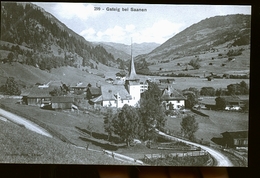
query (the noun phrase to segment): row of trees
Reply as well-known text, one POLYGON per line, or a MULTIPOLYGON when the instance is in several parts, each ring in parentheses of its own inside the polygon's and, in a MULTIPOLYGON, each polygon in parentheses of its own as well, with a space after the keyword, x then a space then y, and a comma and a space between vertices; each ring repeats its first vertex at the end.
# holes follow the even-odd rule
POLYGON ((203 96, 214 96, 231 95, 248 95, 249 93, 249 88, 248 84, 244 81, 242 81, 239 83, 227 85, 227 88, 225 89, 220 89, 222 88, 216 89, 215 89, 212 87, 202 87, 200 91, 200 95, 203 96))

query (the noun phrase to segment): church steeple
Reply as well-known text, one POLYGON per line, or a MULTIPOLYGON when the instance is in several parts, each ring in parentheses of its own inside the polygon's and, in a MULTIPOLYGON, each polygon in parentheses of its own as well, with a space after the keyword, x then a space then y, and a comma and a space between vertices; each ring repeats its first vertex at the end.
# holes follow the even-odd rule
POLYGON ((131 42, 131 59, 129 69, 128 78, 129 80, 133 80, 137 78, 136 75, 135 66, 134 65, 134 61, 132 53, 132 39, 131 42))

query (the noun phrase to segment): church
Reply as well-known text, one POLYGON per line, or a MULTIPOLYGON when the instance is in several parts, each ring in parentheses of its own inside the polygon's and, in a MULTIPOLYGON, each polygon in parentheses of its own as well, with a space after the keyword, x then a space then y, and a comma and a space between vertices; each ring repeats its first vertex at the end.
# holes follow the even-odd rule
POLYGON ((142 88, 140 82, 140 80, 137 75, 135 69, 133 56, 131 55, 129 70, 127 77, 126 77, 124 85, 113 85, 111 84, 100 86, 101 95, 90 100, 90 102, 94 104, 94 106, 111 107, 121 108, 126 104, 130 105, 131 106, 137 107, 140 99, 141 97, 142 88))

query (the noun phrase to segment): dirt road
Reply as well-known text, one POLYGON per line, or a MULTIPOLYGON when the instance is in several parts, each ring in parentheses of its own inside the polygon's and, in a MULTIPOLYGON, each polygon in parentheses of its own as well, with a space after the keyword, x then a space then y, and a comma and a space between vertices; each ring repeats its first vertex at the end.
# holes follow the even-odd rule
POLYGON ((1 117, 5 118, 10 121, 16 123, 20 125, 22 125, 29 130, 30 130, 45 136, 53 138, 52 137, 52 135, 47 132, 47 131, 36 124, 25 119, 17 115, 4 110, 0 108, 0 117, 3 116, 1 117))
POLYGON ((173 140, 181 141, 182 142, 199 147, 202 147, 200 148, 206 151, 211 155, 213 156, 217 163, 217 166, 224 167, 229 167, 233 166, 232 162, 227 158, 229 157, 227 157, 221 153, 217 151, 212 148, 202 145, 192 142, 186 140, 180 139, 176 137, 171 136, 159 131, 158 133, 173 140))

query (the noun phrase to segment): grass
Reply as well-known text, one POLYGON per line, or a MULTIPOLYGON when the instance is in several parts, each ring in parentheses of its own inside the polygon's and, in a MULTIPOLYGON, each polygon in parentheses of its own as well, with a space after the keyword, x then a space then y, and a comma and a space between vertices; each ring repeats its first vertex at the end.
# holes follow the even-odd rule
MULTIPOLYGON (((223 137, 219 134, 226 131, 235 131, 248 130, 248 113, 235 112, 221 111, 206 110, 202 110, 205 114, 209 115, 209 118, 203 117, 202 117, 198 115, 195 116, 196 120, 199 124, 199 129, 195 134, 196 138, 201 139, 203 139, 203 141, 209 141, 214 137, 223 137)), ((182 120, 181 116, 176 118, 168 118, 167 123, 166 129, 172 130, 176 132, 181 132, 181 128, 180 124, 182 120)))
POLYGON ((91 125, 91 129, 94 131, 103 132, 103 116, 101 115, 92 113, 88 114, 83 114, 81 111, 79 115, 77 112, 72 112, 68 110, 66 111, 59 111, 45 110, 39 108, 39 107, 17 104, 16 105, 16 100, 8 99, 4 99, 6 100, 0 100, 5 105, 20 113, 24 116, 27 116, 28 119, 33 118, 34 122, 40 122, 45 124, 51 129, 56 131, 62 135, 66 138, 71 142, 77 145, 81 146, 85 146, 89 143, 83 141, 77 137, 82 136, 79 132, 75 127, 86 128, 90 125, 91 125))
POLYGON ((115 160, 103 155, 104 154, 82 149, 80 149, 56 139, 43 136, 35 133, 31 131, 17 125, 13 123, 7 122, 0 120, 0 151, 0 163, 11 163, 40 164, 78 164, 102 164, 121 165, 126 163, 115 160))

